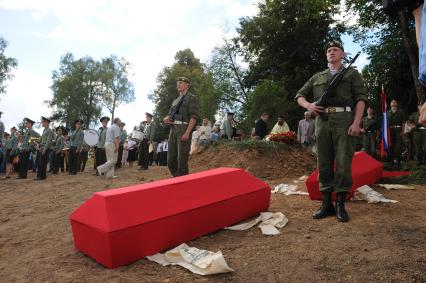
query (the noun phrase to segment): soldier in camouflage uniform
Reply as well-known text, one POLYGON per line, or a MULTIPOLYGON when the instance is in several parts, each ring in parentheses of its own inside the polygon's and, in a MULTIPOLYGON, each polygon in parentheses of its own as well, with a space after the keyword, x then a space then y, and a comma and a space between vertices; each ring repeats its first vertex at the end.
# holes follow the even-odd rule
POLYGON ((390 159, 393 163, 397 167, 401 166, 401 151, 403 131, 403 126, 405 119, 404 112, 400 109, 398 109, 398 105, 397 101, 393 99, 391 102, 391 109, 387 111, 388 126, 390 130, 390 152, 389 150, 390 159))
POLYGON ((46 179, 46 171, 48 160, 52 145, 52 143, 54 136, 53 131, 49 128, 50 120, 50 119, 43 117, 41 117, 41 121, 44 128, 42 135, 40 144, 37 153, 37 159, 38 163, 37 170, 37 178, 33 179, 35 180, 42 180, 46 179))
POLYGON ((313 219, 320 219, 328 216, 336 215, 339 222, 347 222, 349 218, 344 206, 347 193, 352 185, 351 163, 354 152, 354 138, 360 134, 360 124, 365 107, 366 95, 366 90, 359 72, 355 68, 350 68, 334 91, 334 95, 328 100, 326 108, 310 103, 307 99, 313 96, 313 100, 317 100, 322 95, 333 75, 338 73, 343 67, 342 62, 344 55, 343 45, 337 41, 331 41, 326 46, 326 53, 328 64, 327 69, 312 76, 298 92, 295 98, 298 104, 312 113, 326 112, 329 119, 323 120, 320 116, 316 117, 315 131, 317 140, 318 153, 317 164, 318 162, 320 190, 324 196, 321 208, 312 215, 313 219), (336 210, 332 202, 332 191, 337 193, 336 210), (333 168, 335 162, 335 171, 333 168))
POLYGON ((55 145, 52 150, 54 155, 53 160, 52 174, 58 174, 61 162, 61 158, 63 154, 62 150, 64 149, 64 138, 62 134, 63 130, 63 128, 61 127, 57 127, 56 130, 57 134, 56 138, 55 145))
POLYGON ((27 178, 27 175, 29 167, 29 159, 31 151, 35 149, 35 145, 34 143, 30 143, 30 139, 33 138, 37 138, 41 136, 31 128, 33 127, 33 126, 35 122, 29 118, 25 118, 24 120, 27 129, 26 129, 23 140, 21 154, 20 152, 19 159, 19 165, 18 169, 19 173, 17 179, 23 179, 27 178))
POLYGON ((374 109, 370 107, 368 107, 367 112, 367 116, 366 116, 362 119, 361 128, 361 133, 363 133, 363 145, 364 151, 373 157, 376 157, 376 142, 377 130, 379 127, 378 122, 374 114, 374 109))
POLYGON ((410 115, 409 120, 413 120, 416 125, 416 127, 413 133, 413 137, 415 152, 417 162, 417 166, 418 165, 426 164, 426 126, 419 124, 420 110, 423 104, 419 104, 418 107, 419 111, 415 112, 410 115))
POLYGON ((192 132, 194 130, 199 113, 199 101, 198 97, 189 91, 190 83, 190 79, 183 77, 179 77, 177 80, 177 88, 179 95, 173 102, 168 116, 163 119, 163 122, 171 126, 169 137, 167 162, 169 170, 174 177, 185 175, 189 174, 188 161, 191 142, 192 132))

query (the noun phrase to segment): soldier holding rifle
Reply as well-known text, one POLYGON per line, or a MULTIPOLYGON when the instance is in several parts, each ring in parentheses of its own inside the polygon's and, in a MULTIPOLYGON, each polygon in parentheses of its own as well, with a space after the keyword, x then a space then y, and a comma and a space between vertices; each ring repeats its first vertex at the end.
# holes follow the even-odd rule
POLYGON ((329 216, 336 215, 339 222, 347 222, 349 218, 344 206, 347 193, 352 185, 351 163, 354 152, 354 138, 360 134, 360 124, 364 111, 366 98, 366 90, 359 72, 353 68, 343 66, 344 52, 342 42, 332 41, 326 45, 326 55, 328 63, 327 69, 312 76, 298 92, 295 99, 298 104, 312 113, 320 115, 316 119, 315 130, 317 139, 318 155, 317 161, 318 165, 320 189, 323 195, 322 207, 312 215, 314 219, 320 219, 329 216), (337 192, 336 209, 332 202, 332 192, 337 192), (310 102, 306 99, 313 96, 314 100, 321 100, 321 103, 310 102), (334 170, 334 161, 336 169, 334 170))

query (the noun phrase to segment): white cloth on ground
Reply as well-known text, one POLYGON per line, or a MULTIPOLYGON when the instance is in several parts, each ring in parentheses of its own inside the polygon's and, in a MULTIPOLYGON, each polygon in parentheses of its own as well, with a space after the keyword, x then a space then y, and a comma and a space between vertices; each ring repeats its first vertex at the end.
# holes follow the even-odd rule
POLYGON ((158 263, 164 266, 173 265, 178 265, 183 267, 196 274, 203 275, 210 275, 231 272, 235 271, 229 267, 226 262, 221 251, 215 253, 205 250, 201 250, 194 247, 190 247, 186 244, 182 244, 177 247, 168 251, 163 254, 159 253, 151 256, 147 256, 148 260, 158 263))
POLYGON ((413 187, 408 186, 404 185, 396 184, 376 184, 379 186, 384 188, 388 190, 415 190, 415 188, 413 187))
POLYGON ((277 235, 281 233, 277 228, 282 228, 288 223, 288 219, 283 213, 279 212, 274 213, 272 212, 262 212, 259 217, 248 222, 243 223, 228 227, 224 229, 231 230, 235 230, 240 231, 249 229, 253 227, 259 223, 259 227, 261 230, 263 235, 277 235))
POLYGON ((357 197, 359 197, 365 200, 369 203, 377 203, 381 202, 386 203, 397 203, 398 201, 385 198, 384 196, 367 185, 358 188, 356 192, 357 197))
POLYGON ((283 184, 282 184, 275 186, 275 187, 272 191, 272 193, 280 193, 286 195, 308 195, 308 193, 306 192, 299 191, 297 186, 295 185, 283 184))

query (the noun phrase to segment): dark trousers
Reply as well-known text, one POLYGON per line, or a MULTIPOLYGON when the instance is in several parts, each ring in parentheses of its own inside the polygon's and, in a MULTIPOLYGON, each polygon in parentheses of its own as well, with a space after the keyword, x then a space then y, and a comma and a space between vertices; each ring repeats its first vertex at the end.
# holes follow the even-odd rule
POLYGON ((95 166, 96 164, 95 168, 106 163, 107 159, 106 158, 106 153, 104 148, 97 148, 95 154, 96 161, 95 166))
POLYGON ((61 157, 61 152, 59 153, 55 153, 54 151, 53 160, 52 173, 55 174, 57 174, 59 172, 59 168, 61 168, 61 159, 62 161, 62 172, 63 170, 63 157, 61 157))
POLYGON ((390 128, 390 155, 391 161, 397 160, 395 161, 400 162, 401 156, 401 143, 402 139, 401 134, 401 128, 390 128))
POLYGON ((21 152, 19 156, 19 166, 18 164, 19 170, 19 177, 22 178, 26 178, 27 176, 29 164, 29 160, 30 152, 25 150, 21 152))
POLYGON ((37 170, 37 178, 40 179, 46 179, 46 172, 48 160, 49 158, 50 150, 46 150, 45 154, 41 154, 43 153, 39 150, 37 153, 37 159, 36 159, 38 163, 37 170))
POLYGON ((82 150, 80 153, 78 161, 78 170, 82 172, 84 171, 86 163, 88 159, 88 151, 82 150))
POLYGON ((118 151, 118 155, 117 159, 116 168, 121 168, 121 162, 123 154, 123 145, 120 145, 118 151))
POLYGON ((77 173, 78 165, 78 161, 79 157, 77 152, 77 148, 73 146, 70 147, 69 160, 69 173, 71 174, 75 174, 77 173))
POLYGON ((141 167, 142 168, 148 169, 149 163, 149 147, 148 140, 143 140, 140 145, 139 150, 139 164, 141 167))

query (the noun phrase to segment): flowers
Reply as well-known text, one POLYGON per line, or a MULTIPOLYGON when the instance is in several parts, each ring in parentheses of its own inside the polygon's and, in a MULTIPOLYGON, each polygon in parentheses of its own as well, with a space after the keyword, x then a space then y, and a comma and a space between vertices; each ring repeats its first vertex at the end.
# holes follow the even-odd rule
POLYGON ((273 134, 270 135, 269 138, 270 141, 287 143, 288 144, 292 144, 297 142, 297 137, 296 133, 292 131, 288 131, 288 132, 273 134))

